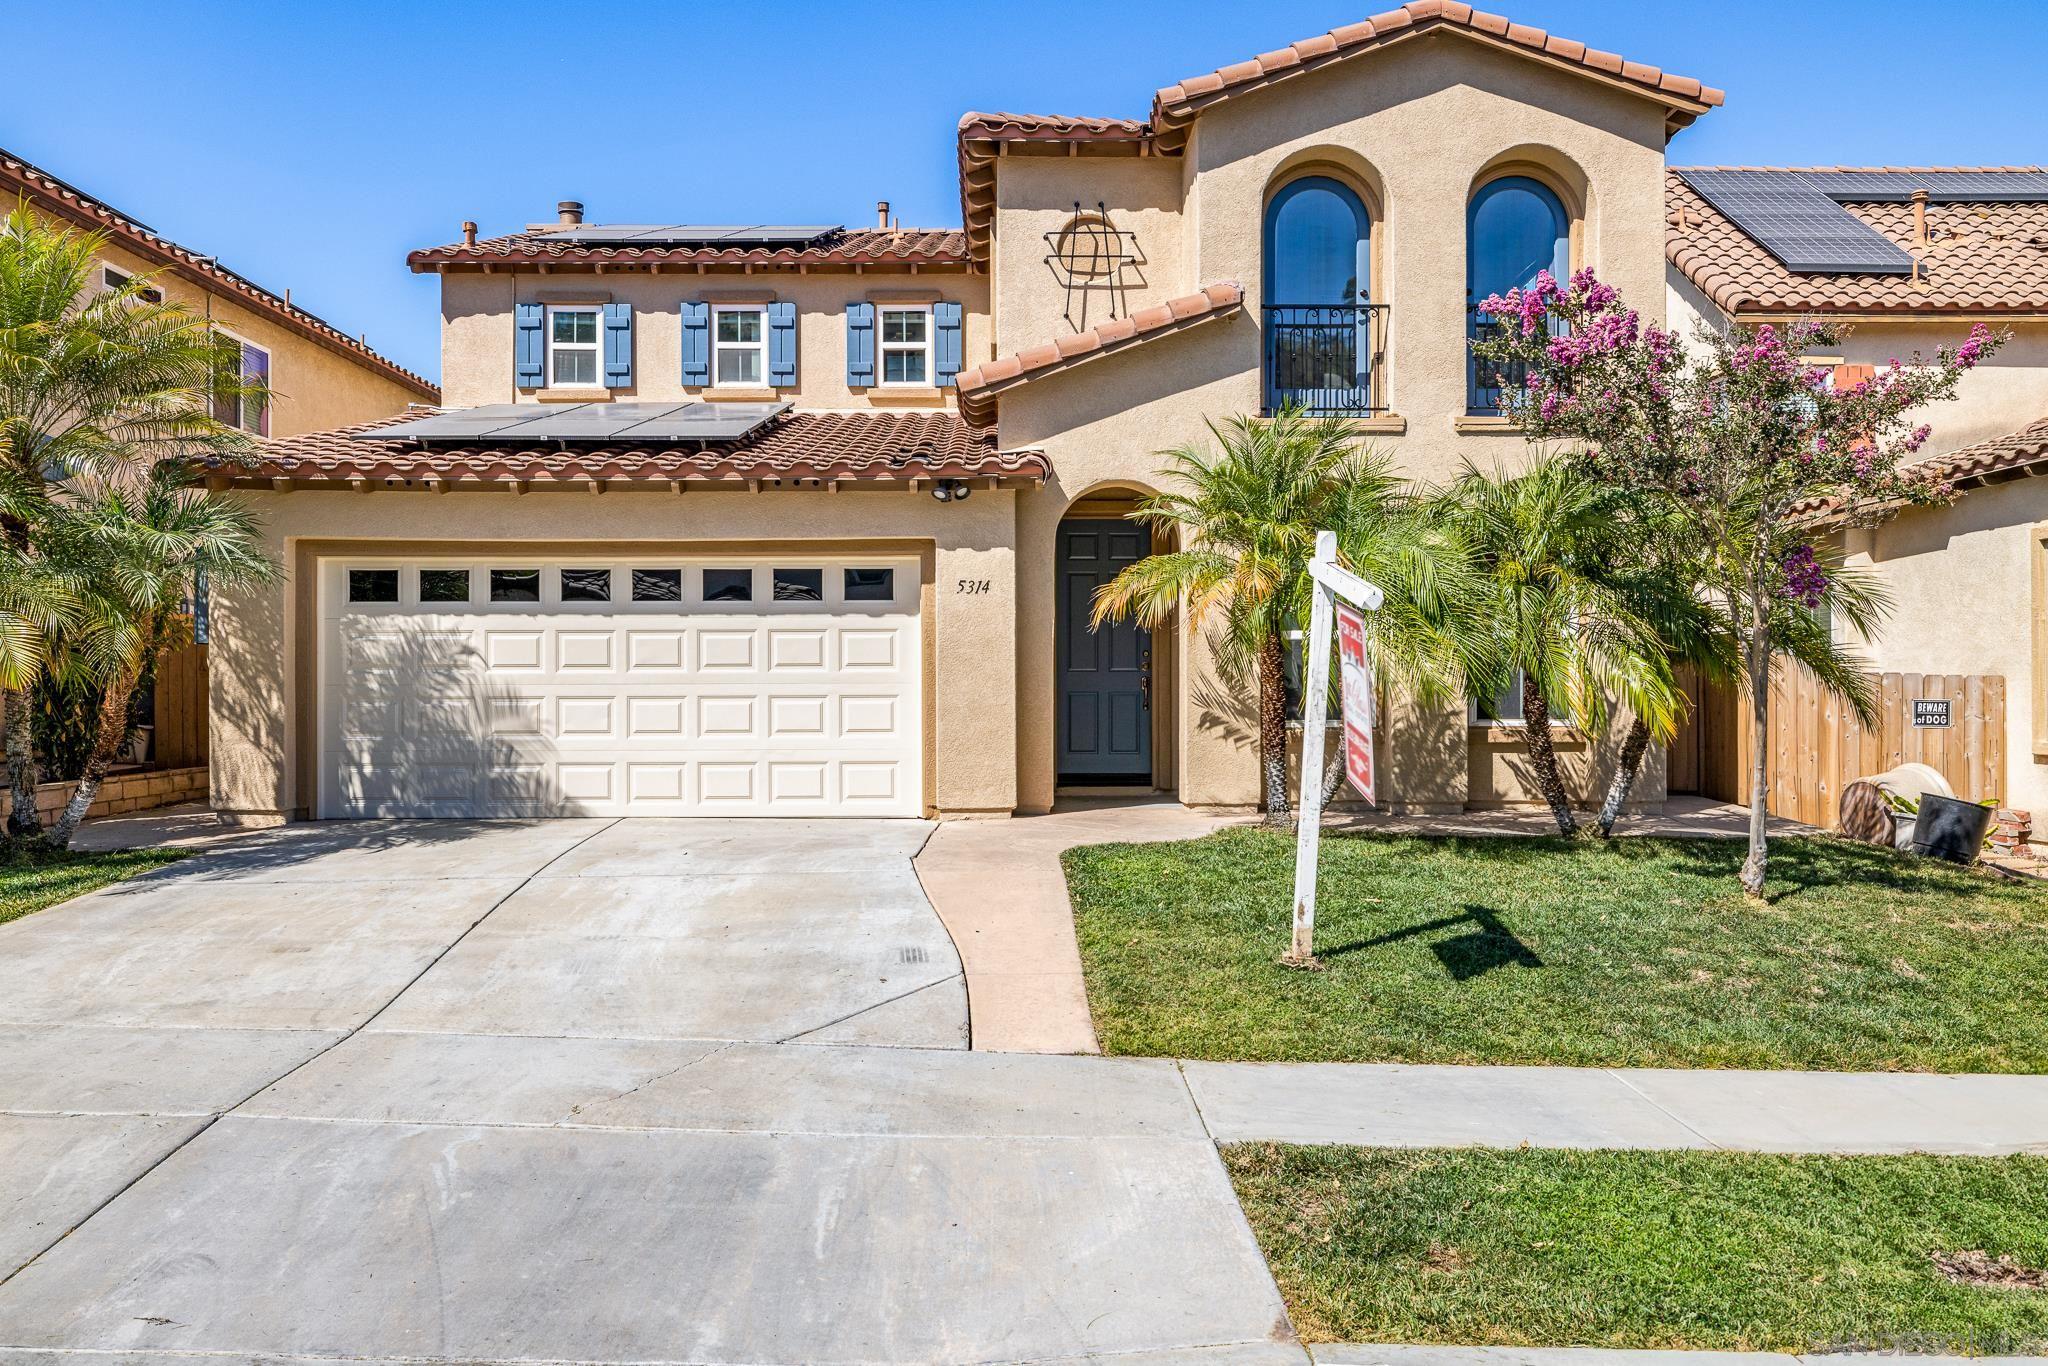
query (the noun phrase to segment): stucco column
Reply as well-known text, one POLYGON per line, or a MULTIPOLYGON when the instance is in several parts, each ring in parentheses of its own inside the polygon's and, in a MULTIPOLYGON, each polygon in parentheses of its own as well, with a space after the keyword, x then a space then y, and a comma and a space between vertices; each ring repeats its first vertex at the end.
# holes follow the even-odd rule
POLYGON ((291 778, 295 749, 292 671, 295 664, 288 541, 271 527, 275 496, 254 493, 248 500, 265 519, 266 551, 286 568, 287 578, 267 585, 212 589, 209 607, 208 694, 211 804, 226 819, 251 823, 276 823, 288 818, 296 801, 291 778))

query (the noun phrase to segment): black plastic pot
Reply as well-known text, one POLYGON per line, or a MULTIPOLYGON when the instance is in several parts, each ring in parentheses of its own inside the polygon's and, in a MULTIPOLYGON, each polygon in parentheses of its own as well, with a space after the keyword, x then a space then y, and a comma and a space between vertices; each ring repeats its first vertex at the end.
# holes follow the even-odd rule
POLYGON ((1992 807, 1930 793, 1922 795, 1913 837, 1913 848, 1917 854, 1970 865, 1977 860, 1994 814, 1992 807))

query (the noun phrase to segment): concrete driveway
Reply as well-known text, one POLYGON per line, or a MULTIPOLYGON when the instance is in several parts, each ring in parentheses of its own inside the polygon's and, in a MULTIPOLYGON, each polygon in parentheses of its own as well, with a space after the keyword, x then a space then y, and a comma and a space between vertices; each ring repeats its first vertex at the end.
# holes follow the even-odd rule
POLYGON ((0 1348, 152 1354, 666 1362, 1049 1361, 1120 1352, 1129 1361, 1304 1361, 1182 1077, 1171 1063, 968 1053, 961 963, 909 867, 930 828, 917 822, 363 822, 266 833, 0 929, 0 1348))

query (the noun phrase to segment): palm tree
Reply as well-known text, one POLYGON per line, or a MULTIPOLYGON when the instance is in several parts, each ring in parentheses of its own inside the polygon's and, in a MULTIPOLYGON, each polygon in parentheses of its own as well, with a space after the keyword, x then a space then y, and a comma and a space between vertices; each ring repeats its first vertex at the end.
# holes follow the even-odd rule
POLYGON ((74 794, 45 838, 64 849, 89 809, 108 770, 128 739, 130 703, 142 678, 164 652, 188 642, 189 620, 179 609, 193 597, 200 579, 223 586, 269 582, 280 572, 264 551, 258 521, 243 503, 194 486, 189 467, 166 461, 137 479, 82 480, 55 496, 45 538, 59 558, 80 566, 85 585, 81 618, 63 637, 73 657, 102 687, 90 753, 74 794))
POLYGON ((1135 517, 1179 533, 1180 548, 1132 563, 1097 592, 1094 623, 1131 617, 1148 627, 1160 626, 1185 601, 1191 627, 1201 624, 1212 610, 1223 612, 1225 666, 1254 670, 1258 689, 1258 733, 1265 808, 1270 824, 1286 824, 1290 809, 1286 780, 1285 632, 1293 621, 1307 617, 1308 568, 1318 530, 1331 528, 1339 513, 1339 494, 1366 462, 1345 421, 1285 409, 1270 420, 1243 416, 1207 423, 1215 445, 1191 444, 1161 453, 1166 480, 1178 487, 1145 500, 1135 517))
POLYGON ((1518 671, 1524 726, 1535 780, 1563 836, 1574 836, 1579 828, 1558 768, 1552 726, 1560 711, 1590 732, 1602 724, 1611 699, 1621 701, 1655 733, 1670 733, 1681 705, 1666 645, 1623 583, 1625 507, 1611 487, 1592 480, 1568 461, 1545 458, 1520 475, 1482 472, 1470 464, 1446 495, 1446 512, 1462 530, 1488 582, 1482 609, 1499 646, 1500 674, 1473 673, 1467 682, 1474 699, 1497 697, 1518 671))
MULTIPOLYGON (((19 564, 35 558, 35 536, 51 486, 77 476, 105 476, 124 467, 149 467, 164 459, 247 461, 252 448, 249 439, 215 419, 214 403, 233 396, 242 406, 267 404, 270 395, 261 381, 242 374, 240 346, 186 306, 157 297, 148 276, 136 276, 117 289, 98 289, 98 262, 108 243, 104 234, 75 232, 36 220, 24 200, 0 225, 0 470, 13 504, 0 519, 0 535, 19 564)), ((0 675, 0 701, 7 723, 6 753, 12 804, 8 833, 23 837, 38 833, 28 680, 0 675)))

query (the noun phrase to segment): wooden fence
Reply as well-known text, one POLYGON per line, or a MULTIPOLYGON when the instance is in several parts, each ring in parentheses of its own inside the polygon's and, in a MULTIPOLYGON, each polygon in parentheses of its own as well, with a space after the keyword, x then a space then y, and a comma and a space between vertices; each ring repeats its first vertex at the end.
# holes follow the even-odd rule
MULTIPOLYGON (((1940 772, 1959 796, 1972 800, 2005 796, 2005 679, 1998 675, 1881 674, 1879 723, 1869 727, 1802 669, 1787 669, 1775 682, 1771 692, 1768 744, 1771 814, 1824 827, 1836 825, 1841 791, 1849 782, 1910 762, 1925 763, 1940 772), (1915 725, 1915 702, 1947 702, 1948 726, 1915 725)), ((1747 803, 1754 748, 1747 699, 1725 689, 1694 688, 1695 713, 1675 743, 1671 763, 1672 791, 1687 790, 1680 783, 1695 779, 1694 791, 1728 801, 1747 803)))
POLYGON ((196 643, 164 655, 158 663, 155 678, 154 731, 154 764, 160 768, 204 767, 208 762, 208 646, 196 643))

